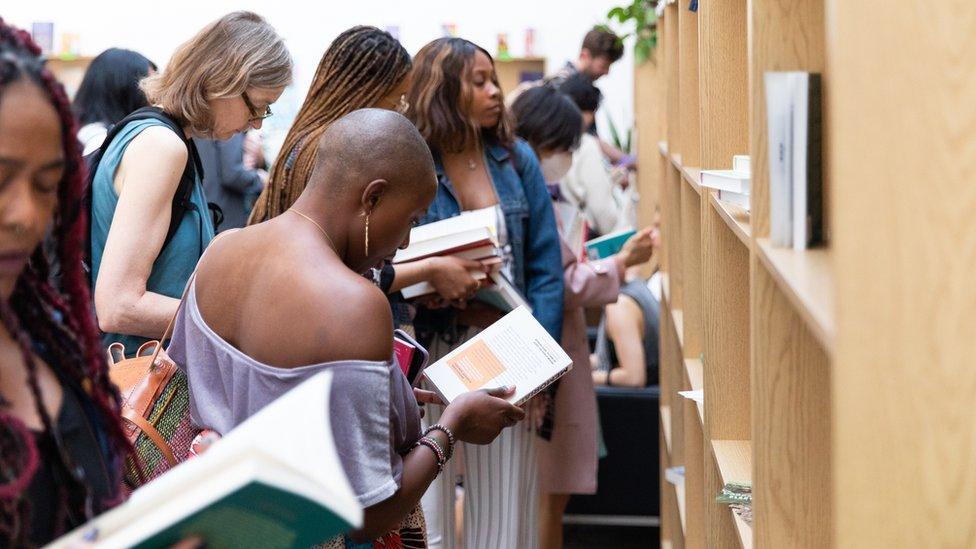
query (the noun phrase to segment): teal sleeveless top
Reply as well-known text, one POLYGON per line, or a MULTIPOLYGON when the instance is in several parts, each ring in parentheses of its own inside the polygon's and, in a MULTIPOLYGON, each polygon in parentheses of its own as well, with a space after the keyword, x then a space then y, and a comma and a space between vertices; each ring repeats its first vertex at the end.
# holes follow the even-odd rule
MULTIPOLYGON (((147 284, 148 291, 179 299, 187 282, 204 250, 214 236, 214 228, 202 187, 199 173, 190 196, 193 207, 187 209, 173 237, 154 262, 147 284)), ((167 127, 163 123, 155 120, 137 120, 126 125, 104 153, 92 182, 92 206, 90 231, 92 254, 92 292, 99 273, 101 260, 118 201, 118 197, 113 184, 116 172, 127 146, 142 131, 152 125, 167 127)), ((106 333, 102 337, 102 342, 105 347, 117 341, 125 345, 127 356, 133 356, 137 348, 150 339, 131 335, 106 333)))

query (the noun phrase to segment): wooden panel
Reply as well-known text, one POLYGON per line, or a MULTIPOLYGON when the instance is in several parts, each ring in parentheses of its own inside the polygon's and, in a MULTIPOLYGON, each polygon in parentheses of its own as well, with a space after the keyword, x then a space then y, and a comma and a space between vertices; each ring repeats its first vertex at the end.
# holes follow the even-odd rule
POLYGON ((756 518, 753 528, 756 546, 762 548, 799 547, 822 548, 830 545, 832 524, 830 462, 830 385, 831 371, 827 355, 767 271, 754 258, 751 269, 753 298, 752 305, 753 360, 751 390, 753 457, 753 507, 756 518))
POLYGON ((686 540, 686 546, 692 548, 706 548, 704 519, 705 507, 704 470, 705 461, 703 432, 695 402, 689 399, 683 399, 685 468, 686 540))
POLYGON ((672 308, 682 308, 684 303, 682 257, 681 244, 682 240, 681 217, 681 188, 682 184, 678 170, 674 169, 668 160, 662 160, 664 175, 664 192, 662 208, 662 226, 661 230, 663 245, 665 249, 666 268, 669 276, 669 288, 672 308))
POLYGON ((657 168, 658 158, 658 144, 664 137, 664 114, 665 106, 662 100, 664 87, 664 70, 663 63, 659 63, 660 52, 657 48, 651 58, 635 67, 634 72, 634 105, 635 131, 632 151, 636 156, 640 168, 636 174, 637 187, 641 198, 638 204, 638 222, 640 226, 647 226, 651 224, 660 201, 662 174, 657 168))
POLYGON ((751 100, 749 133, 752 176, 751 189, 751 202, 753 230, 757 237, 769 237, 768 184, 768 163, 765 95, 763 91, 763 74, 767 71, 800 70, 822 72, 824 68, 824 15, 823 0, 750 0, 749 29, 750 48, 749 93, 751 100))
POLYGON ((535 80, 537 75, 546 75, 546 69, 545 58, 537 57, 532 58, 514 58, 507 60, 495 59, 495 67, 499 83, 504 94, 513 91, 521 82, 528 80, 535 80))
MULTIPOLYGON (((752 482, 751 457, 751 442, 746 440, 713 440, 711 444, 713 453, 720 472, 722 485, 732 482, 752 482)), ((746 548, 752 548, 752 527, 729 509, 723 511, 734 524, 737 538, 741 547, 746 548)), ((723 542, 727 543, 727 538, 723 538, 723 542)))
POLYGON ((692 189, 698 194, 701 195, 700 176, 700 169, 693 167, 682 166, 682 178, 686 184, 690 185, 692 189))
POLYGON ((684 356, 690 358, 698 358, 702 352, 702 280, 701 257, 701 198, 689 185, 681 184, 681 239, 682 277, 684 338, 682 344, 684 356))
POLYGON ((701 157, 700 148, 700 125, 698 43, 698 17, 696 13, 689 10, 686 2, 682 2, 678 9, 679 27, 679 88, 680 92, 679 107, 681 130, 681 145, 679 151, 671 151, 679 153, 683 164, 691 166, 700 166, 701 157))
POLYGON ((679 116, 680 100, 678 54, 679 27, 678 20, 678 8, 676 4, 670 4, 665 9, 665 15, 662 20, 663 49, 665 65, 666 82, 666 119, 672 122, 666 122, 665 128, 669 150, 673 153, 681 153, 681 135, 680 126, 677 121, 679 116))
POLYGON ((831 258, 829 249, 813 249, 800 251, 772 246, 768 239, 758 239, 756 249, 757 255, 785 294, 791 301, 801 317, 807 321, 811 330, 830 353, 833 349, 835 328, 834 317, 834 284, 831 267, 831 258))
POLYGON ((704 214, 705 223, 703 231, 703 269, 706 282, 703 297, 703 305, 705 328, 704 346, 705 364, 705 400, 708 405, 707 437, 711 439, 750 439, 750 349, 749 250, 742 245, 714 208, 708 207, 704 214))
POLYGON ((749 153, 748 125, 748 107, 747 0, 726 0, 721 2, 709 1, 699 3, 699 20, 701 132, 701 167, 708 169, 726 168, 731 167, 732 155, 749 153))
POLYGON ((833 382, 835 443, 836 545, 847 547, 976 547, 976 467, 976 417, 972 405, 976 387, 976 275, 976 185, 976 102, 976 2, 960 0, 935 2, 901 1, 897 9, 878 12, 871 3, 829 1, 830 127, 832 132, 830 178, 840 183, 832 191, 835 267, 837 286, 837 346, 833 382))
POLYGON ((710 191, 709 201, 712 207, 735 235, 746 247, 750 246, 752 229, 751 226, 751 220, 749 212, 740 207, 718 199, 717 195, 714 191, 710 191))

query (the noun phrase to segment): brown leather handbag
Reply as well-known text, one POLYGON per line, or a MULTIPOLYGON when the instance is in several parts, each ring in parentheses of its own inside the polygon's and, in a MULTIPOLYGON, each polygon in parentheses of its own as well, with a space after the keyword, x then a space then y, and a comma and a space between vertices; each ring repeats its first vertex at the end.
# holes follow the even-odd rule
MULTIPOLYGON (((174 314, 160 339, 144 343, 133 358, 125 358, 125 347, 116 341, 107 348, 110 380, 119 388, 122 399, 121 410, 125 432, 135 448, 135 459, 126 460, 125 480, 128 487, 135 488, 161 475, 189 457, 192 441, 203 429, 193 425, 190 417, 189 392, 186 375, 177 366, 163 349, 163 344, 171 337, 176 318, 174 314)), ((195 271, 187 283, 181 301, 184 301, 195 277, 195 271)))

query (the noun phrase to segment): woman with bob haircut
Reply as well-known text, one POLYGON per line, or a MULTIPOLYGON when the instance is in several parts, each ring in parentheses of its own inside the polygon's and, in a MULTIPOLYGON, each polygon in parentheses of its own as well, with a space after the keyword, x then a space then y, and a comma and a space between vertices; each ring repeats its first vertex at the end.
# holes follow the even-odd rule
MULTIPOLYGON (((433 154, 438 182, 436 196, 421 224, 429 223, 486 207, 500 207, 499 234, 507 235, 502 270, 525 297, 535 317, 557 341, 561 335, 563 284, 559 239, 554 214, 538 159, 527 142, 515 138, 490 53, 470 41, 459 38, 440 38, 424 46, 415 57, 408 115, 426 140, 433 154)), ((536 547, 538 543, 538 487, 536 460, 536 432, 545 437, 546 425, 538 425, 545 396, 539 396, 527 404, 531 420, 503 432, 490 446, 464 446, 465 487, 464 538, 465 547, 536 547)), ((421 304, 413 324, 422 343, 429 346, 433 360, 501 317, 501 312, 481 302, 459 299, 440 309, 421 304)), ((443 482, 429 490, 424 502, 431 547, 452 547, 453 483, 443 482)))
POLYGON ((157 107, 183 130, 179 135, 157 119, 133 120, 123 126, 104 152, 92 182, 91 245, 91 276, 96 314, 105 345, 120 341, 131 357, 142 343, 160 336, 178 308, 180 294, 214 232, 198 169, 180 221, 174 222, 175 232, 170 232, 172 208, 183 174, 198 162, 190 137, 224 140, 253 127, 257 129, 271 113, 270 107, 291 81, 293 63, 281 37, 261 16, 240 10, 217 19, 177 49, 164 71, 147 77, 141 83, 150 104, 157 107))

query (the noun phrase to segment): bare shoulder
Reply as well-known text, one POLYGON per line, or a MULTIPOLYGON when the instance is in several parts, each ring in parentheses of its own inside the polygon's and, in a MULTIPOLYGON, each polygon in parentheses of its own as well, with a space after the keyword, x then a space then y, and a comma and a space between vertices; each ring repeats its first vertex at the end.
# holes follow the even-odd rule
POLYGON ((342 360, 349 359, 382 361, 389 360, 392 354, 392 314, 388 300, 379 288, 366 279, 350 271, 344 265, 334 269, 332 276, 322 277, 320 271, 313 298, 323 314, 316 316, 319 324, 317 331, 321 336, 321 341, 328 344, 328 360, 342 360))

